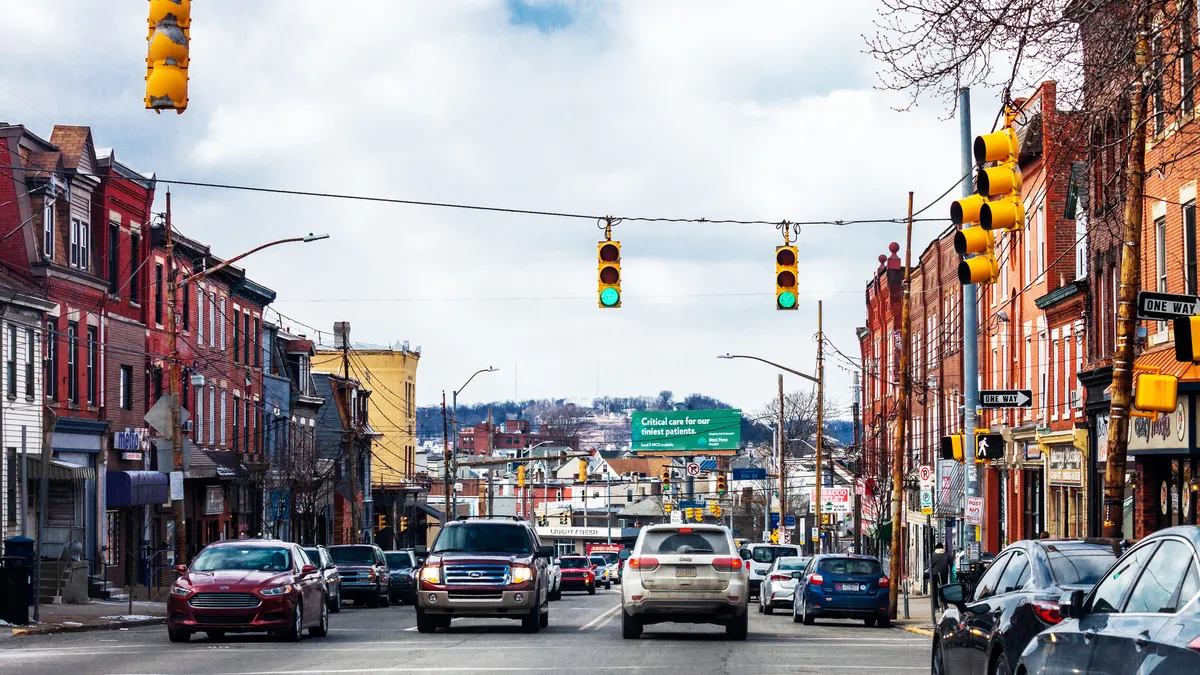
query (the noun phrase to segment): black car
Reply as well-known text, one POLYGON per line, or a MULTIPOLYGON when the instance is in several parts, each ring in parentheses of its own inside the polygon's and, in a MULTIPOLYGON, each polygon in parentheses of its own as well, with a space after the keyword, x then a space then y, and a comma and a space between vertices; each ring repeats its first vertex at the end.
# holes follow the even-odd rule
POLYGON ((325 547, 320 545, 313 547, 303 547, 304 551, 325 581, 327 592, 327 602, 330 612, 336 613, 341 611, 341 575, 325 547))
POLYGON ((354 544, 350 545, 337 545, 327 548, 341 575, 341 592, 344 597, 357 603, 365 603, 372 607, 386 607, 390 605, 390 575, 383 552, 378 546, 371 544, 354 544))
POLYGON ((391 602, 415 604, 416 583, 415 579, 417 564, 416 559, 411 549, 394 551, 386 551, 384 555, 388 565, 391 585, 391 602))
POLYGON ((952 584, 942 587, 941 593, 948 606, 938 623, 933 642, 933 673, 1011 675, 1024 648, 1035 635, 1060 621, 1059 598, 1065 591, 1090 589, 1120 554, 1120 542, 1115 540, 1058 540, 1040 539, 1019 541, 1002 550, 976 584, 974 593, 968 598, 964 584, 952 584))
POLYGON ((1016 671, 1028 675, 1078 673, 1160 675, 1200 672, 1200 526, 1180 526, 1154 532, 1136 544, 1109 569, 1091 591, 1073 590, 1063 595, 1059 610, 1065 620, 1038 635, 1025 650, 1016 671))

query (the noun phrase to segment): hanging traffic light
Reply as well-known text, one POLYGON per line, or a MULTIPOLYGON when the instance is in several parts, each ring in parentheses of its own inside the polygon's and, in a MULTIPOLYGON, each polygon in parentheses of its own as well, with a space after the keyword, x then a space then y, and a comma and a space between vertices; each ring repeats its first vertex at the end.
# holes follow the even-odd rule
POLYGON ((664 513, 669 515, 673 511, 673 506, 671 502, 667 501, 663 503, 663 507, 664 513))
POLYGON ((570 523, 570 513, 567 511, 565 511, 560 514, 560 524, 566 525, 570 523))
POLYGON ((712 513, 715 518, 720 519, 722 516, 722 508, 719 504, 713 506, 712 513))
POLYGON ((376 529, 382 530, 386 528, 386 516, 381 513, 376 515, 377 521, 376 529))
POLYGON ((149 22, 145 106, 158 112, 174 109, 181 114, 188 106, 187 92, 190 32, 190 0, 149 0, 149 22))
POLYGON ((669 468, 663 467, 661 475, 661 491, 664 493, 670 493, 671 489, 671 472, 669 468))
POLYGON ((964 434, 961 432, 942 437, 941 442, 941 459, 948 460, 963 461, 964 454, 963 450, 964 444, 964 434))
POLYGON ((725 474, 717 474, 716 479, 716 491, 719 496, 725 495, 727 491, 727 480, 725 474))
POLYGON ((1189 362, 1196 363, 1200 362, 1200 317, 1196 316, 1175 318, 1174 323, 1176 360, 1180 362, 1189 362))
POLYGON ((588 469, 586 461, 581 460, 579 464, 578 477, 578 483, 587 483, 588 477, 588 469))
POLYGON ((694 508, 693 511, 694 518, 696 522, 703 522, 704 517, 704 513, 703 509, 699 508, 694 508))
POLYGON ((1019 143, 1013 124, 1015 115, 1006 109, 1006 123, 1004 128, 992 133, 976 137, 973 146, 974 158, 979 165, 995 161, 995 167, 981 168, 976 174, 976 186, 979 193, 990 200, 981 205, 979 221, 982 228, 989 230, 998 229, 1016 231, 1024 228, 1024 205, 1020 195, 1021 174, 1018 162, 1019 156, 1019 143))
POLYGON ((1176 376, 1150 372, 1136 373, 1134 395, 1134 410, 1150 413, 1173 413, 1177 409, 1178 401, 1178 380, 1176 376))
POLYGON ((517 486, 520 488, 524 488, 526 485, 526 467, 523 463, 517 467, 517 486))
POLYGON ((962 284, 994 283, 999 277, 999 265, 995 257, 994 244, 994 235, 980 226, 970 226, 962 229, 955 234, 954 241, 955 250, 964 258, 959 264, 958 273, 959 279, 962 284))
POLYGON ((776 246, 775 261, 777 310, 794 310, 798 308, 797 302, 798 284, 798 262, 797 247, 789 245, 776 246))
POLYGON ((616 308, 621 306, 621 292, 620 283, 621 279, 620 264, 620 243, 612 240, 606 240, 598 243, 598 307, 603 308, 616 308))

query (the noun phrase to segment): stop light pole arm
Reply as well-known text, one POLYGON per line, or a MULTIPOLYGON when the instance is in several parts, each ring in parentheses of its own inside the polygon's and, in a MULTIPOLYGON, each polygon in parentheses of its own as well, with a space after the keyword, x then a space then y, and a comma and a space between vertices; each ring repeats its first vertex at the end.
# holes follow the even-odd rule
POLYGON ((771 361, 759 357, 748 355, 736 355, 728 354, 720 355, 717 358, 728 359, 734 359, 741 358, 755 360, 775 367, 789 373, 819 384, 819 379, 815 377, 792 369, 771 361))

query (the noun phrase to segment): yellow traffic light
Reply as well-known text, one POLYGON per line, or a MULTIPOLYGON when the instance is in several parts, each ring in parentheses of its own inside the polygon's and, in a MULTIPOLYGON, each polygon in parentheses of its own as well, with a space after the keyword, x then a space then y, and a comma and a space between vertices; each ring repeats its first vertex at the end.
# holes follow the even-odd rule
POLYGON ((147 68, 145 106, 158 112, 173 109, 180 113, 186 110, 188 103, 187 92, 190 33, 190 0, 149 0, 147 68))
POLYGON ((727 491, 727 480, 725 474, 717 474, 716 479, 716 491, 719 496, 725 495, 727 491))
POLYGON ((586 483, 588 479, 588 469, 586 461, 581 460, 579 464, 578 477, 578 483, 586 483))
POLYGON ((783 245, 776 247, 775 259, 777 310, 798 310, 797 298, 798 294, 798 250, 796 246, 783 245))
POLYGON ((669 514, 673 511, 673 507, 672 503, 668 501, 669 502, 664 502, 663 507, 664 513, 669 514))
POLYGON ((994 283, 999 275, 999 266, 994 253, 994 235, 980 226, 970 226, 962 229, 955 234, 954 241, 955 250, 964 258, 960 263, 958 270, 959 281, 963 284, 994 283))
POLYGON ((1176 361, 1196 363, 1200 361, 1200 316, 1178 317, 1174 321, 1176 361))
POLYGON ((570 523, 570 517, 569 513, 564 511, 560 515, 560 523, 565 525, 570 523))
POLYGON ((1024 222, 1024 205, 1020 195, 1021 174, 1018 162, 1019 154, 1019 143, 1013 125, 1014 115, 1007 113, 1005 127, 995 132, 977 137, 974 143, 974 156, 978 164, 996 162, 996 166, 980 169, 976 175, 977 192, 988 197, 989 201, 981 205, 979 217, 980 225, 986 229, 1021 230, 1024 222))
POLYGON ((517 486, 523 489, 526 485, 526 467, 523 463, 517 467, 517 486))
POLYGON ((713 516, 719 520, 722 516, 722 507, 719 505, 714 505, 712 512, 713 516))
POLYGON ((377 524, 376 529, 382 530, 386 528, 386 516, 382 513, 377 515, 377 524))
POLYGON ((703 509, 697 508, 693 510, 695 519, 698 522, 703 522, 704 518, 704 513, 703 509))
POLYGON ((603 308, 616 308, 621 306, 621 300, 620 243, 616 241, 607 240, 598 242, 598 307, 603 308))
POLYGON ((408 519, 405 515, 400 518, 400 528, 399 526, 400 531, 407 531, 408 527, 408 519))
POLYGON ((1134 408, 1139 411, 1154 413, 1173 413, 1177 407, 1178 380, 1175 376, 1144 372, 1136 374, 1136 385, 1134 391, 1134 408))
POLYGON ((948 460, 963 461, 964 453, 964 434, 961 432, 942 437, 941 442, 941 459, 948 460))
POLYGON ((661 491, 664 493, 669 493, 671 489, 671 472, 669 468, 665 467, 662 469, 661 480, 661 491))

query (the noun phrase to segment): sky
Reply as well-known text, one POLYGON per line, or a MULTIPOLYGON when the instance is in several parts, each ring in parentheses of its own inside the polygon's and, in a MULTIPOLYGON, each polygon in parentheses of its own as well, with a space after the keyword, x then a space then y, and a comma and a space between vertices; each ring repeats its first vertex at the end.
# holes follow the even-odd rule
MULTIPOLYGON (((950 188, 959 179, 958 123, 946 101, 920 101, 908 111, 906 95, 883 91, 862 35, 873 34, 877 1, 515 0, 395 1, 358 6, 312 0, 196 0, 192 10, 189 110, 159 115, 143 109, 146 3, 81 0, 5 1, 6 40, 0 41, 0 122, 21 123, 47 139, 54 123, 90 125, 97 147, 114 149, 119 161, 160 178, 598 216, 789 221, 901 218, 912 190, 919 208, 950 188)), ((558 398, 701 392, 751 411, 775 396, 776 371, 757 362, 715 359, 726 352, 755 355, 815 374, 818 300, 828 341, 852 358, 859 354, 855 328, 865 323, 864 290, 889 242, 904 240, 902 224, 814 225, 801 227, 799 311, 774 310, 774 249, 783 239, 773 225, 619 221, 612 234, 622 245, 622 308, 596 308, 596 243, 604 236, 594 219, 552 217, 178 186, 171 188, 174 226, 227 258, 268 240, 313 232, 331 234, 327 241, 274 247, 243 261, 249 276, 279 293, 275 306, 292 332, 327 335, 335 321, 350 321, 353 342, 421 345, 417 403, 434 404, 482 367, 500 370, 477 377, 459 399, 558 398)), ((828 397, 849 403, 852 365, 834 354, 825 362, 828 397)), ((996 99, 981 92, 974 102, 976 133, 992 123, 996 99)), ((915 226, 914 258, 947 223, 915 226)), ((944 218, 949 206, 937 205, 928 213, 944 218)), ((811 386, 790 376, 788 390, 811 386)))

